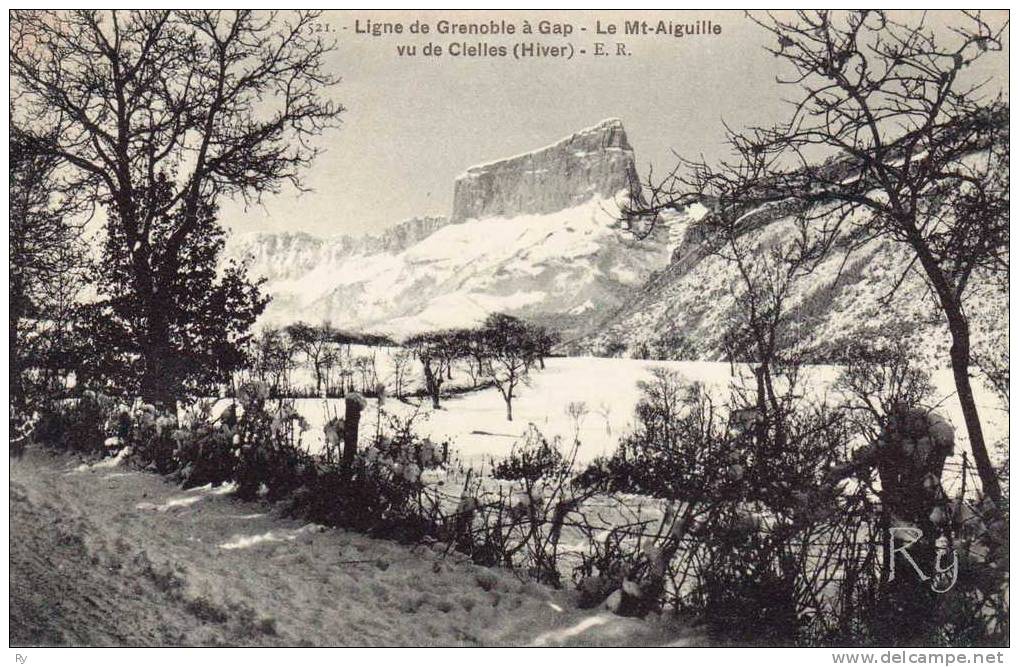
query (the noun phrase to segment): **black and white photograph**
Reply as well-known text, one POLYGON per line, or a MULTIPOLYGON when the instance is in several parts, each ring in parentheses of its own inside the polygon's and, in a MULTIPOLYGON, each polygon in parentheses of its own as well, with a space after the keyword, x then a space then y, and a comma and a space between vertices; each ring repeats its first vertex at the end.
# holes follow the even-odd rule
MULTIPOLYGON (((9 9, 8 661, 29 667, 78 661, 82 649, 301 647, 687 647, 676 660, 785 664, 1005 664, 1009 645, 1009 291, 1010 203, 1009 10, 387 9, 21 9, 9 9)), ((344 653, 102 652, 89 654, 94 664, 276 662, 343 665, 344 653)))

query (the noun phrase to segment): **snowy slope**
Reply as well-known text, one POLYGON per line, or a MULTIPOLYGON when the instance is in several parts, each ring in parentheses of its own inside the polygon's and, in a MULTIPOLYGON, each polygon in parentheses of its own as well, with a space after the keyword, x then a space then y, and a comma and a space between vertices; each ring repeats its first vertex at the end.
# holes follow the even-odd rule
POLYGON ((315 322, 327 320, 342 327, 402 336, 425 330, 474 324, 495 310, 541 319, 550 319, 568 331, 585 329, 597 317, 619 306, 627 294, 642 284, 653 271, 663 269, 669 261, 669 243, 664 236, 640 242, 618 226, 615 200, 593 197, 582 204, 555 213, 483 218, 443 226, 407 247, 394 250, 337 247, 305 235, 293 236, 284 242, 274 235, 246 238, 233 254, 253 257, 252 272, 269 280, 266 287, 273 298, 264 320, 278 324, 301 320, 315 322))
MULTIPOLYGON (((864 333, 910 334, 930 357, 947 364, 948 330, 939 317, 939 310, 916 265, 902 278, 910 263, 911 253, 904 245, 884 238, 870 241, 848 255, 835 251, 810 274, 796 281, 785 307, 790 324, 786 330, 807 360, 813 363, 831 361, 847 344, 858 340, 864 333)), ((638 350, 669 334, 682 336, 692 343, 700 359, 723 359, 722 338, 739 316, 737 297, 745 287, 733 263, 710 251, 696 220, 703 211, 672 231, 681 235, 670 267, 654 276, 616 311, 607 315, 601 326, 573 344, 574 351, 601 354, 621 349, 624 356, 638 355, 638 350)), ((975 349, 979 351, 991 345, 1000 345, 1007 327, 1007 296, 978 274, 969 285, 968 307, 975 349)), ((769 247, 794 240, 797 234, 793 220, 779 205, 752 212, 762 220, 743 238, 761 258, 769 247)))

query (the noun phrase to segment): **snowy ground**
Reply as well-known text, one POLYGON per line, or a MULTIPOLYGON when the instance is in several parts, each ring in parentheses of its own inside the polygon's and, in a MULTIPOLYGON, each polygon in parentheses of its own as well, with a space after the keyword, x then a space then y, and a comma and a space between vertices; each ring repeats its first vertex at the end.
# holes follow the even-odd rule
POLYGON ((21 460, 11 460, 10 644, 102 646, 145 645, 443 645, 688 645, 703 642, 697 633, 674 621, 622 619, 606 612, 577 610, 572 595, 519 579, 509 571, 484 568, 432 551, 288 520, 270 505, 238 502, 224 489, 201 488, 183 491, 157 476, 105 462, 92 465, 30 449, 21 460))
MULTIPOLYGON (((652 367, 671 368, 690 381, 702 382, 720 402, 726 399, 734 382, 728 362, 671 362, 589 357, 549 358, 545 370, 534 369, 529 385, 520 386, 513 404, 514 422, 506 421, 505 403, 495 387, 444 398, 441 410, 433 411, 428 400, 411 399, 412 406, 389 398, 383 409, 403 416, 419 410, 418 431, 437 439, 449 438, 466 462, 478 462, 507 455, 532 422, 546 437, 560 436, 567 444, 577 437, 581 444, 577 460, 580 464, 614 451, 620 437, 632 429, 634 409, 640 395, 638 381, 649 379, 652 367), (577 423, 566 413, 570 402, 583 402, 587 415, 577 423)), ((955 463, 961 463, 963 453, 970 450, 950 370, 941 370, 934 375, 936 391, 931 403, 956 426, 955 463)), ((322 446, 322 425, 330 416, 343 414, 342 400, 298 399, 297 408, 309 420, 310 428, 304 438, 314 452, 322 446)), ((978 384, 975 389, 988 443, 994 443, 1008 436, 1008 415, 992 392, 978 384)), ((804 393, 819 396, 832 392, 831 386, 840 370, 832 366, 815 366, 804 371, 804 393)), ((377 402, 371 401, 362 421, 362 433, 371 432, 377 419, 377 402)), ((454 373, 454 384, 467 382, 462 371, 454 373)), ((416 379, 421 373, 416 361, 410 373, 416 379)), ((380 355, 380 375, 385 379, 384 360, 380 355)))

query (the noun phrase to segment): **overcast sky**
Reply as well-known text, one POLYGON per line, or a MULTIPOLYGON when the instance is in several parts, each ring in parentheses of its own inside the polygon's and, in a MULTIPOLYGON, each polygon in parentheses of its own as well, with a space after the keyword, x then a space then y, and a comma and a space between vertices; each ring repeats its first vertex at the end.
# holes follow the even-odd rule
MULTIPOLYGON (((737 12, 568 12, 493 12, 328 12, 325 18, 335 33, 337 45, 326 66, 344 79, 332 95, 347 108, 342 128, 319 137, 319 145, 325 149, 305 177, 311 192, 267 195, 261 207, 223 206, 223 219, 236 231, 304 231, 323 236, 374 233, 412 216, 449 214, 455 177, 471 165, 539 148, 610 116, 622 118, 643 178, 651 164, 659 172, 673 165, 672 151, 714 159, 724 154, 722 119, 734 127, 772 122, 782 116, 782 95, 792 96, 792 88, 775 84, 776 60, 762 50, 768 35, 737 12), (520 36, 454 38, 439 34, 371 37, 354 33, 354 20, 399 21, 407 25, 419 18, 434 26, 441 19, 478 21, 492 19, 569 22, 579 31, 565 39, 534 35, 534 41, 593 49, 595 41, 625 41, 632 55, 600 57, 577 55, 573 60, 451 57, 427 58, 419 54, 426 41, 513 44, 520 36), (672 20, 686 24, 705 19, 721 26, 721 35, 616 37, 595 35, 595 20, 618 24, 636 18, 672 20), (396 44, 417 43, 419 56, 411 58, 397 56, 396 44)), ((991 54, 977 73, 995 76, 997 87, 1007 89, 1007 55, 991 54)))

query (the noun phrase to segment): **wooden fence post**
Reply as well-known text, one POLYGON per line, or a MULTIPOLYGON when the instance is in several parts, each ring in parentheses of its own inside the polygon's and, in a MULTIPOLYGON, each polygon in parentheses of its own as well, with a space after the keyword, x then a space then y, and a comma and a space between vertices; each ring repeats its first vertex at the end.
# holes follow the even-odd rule
POLYGON ((345 414, 343 439, 344 445, 342 456, 342 468, 344 475, 350 477, 357 449, 360 417, 366 401, 358 393, 349 393, 345 398, 345 414))

